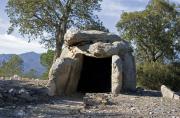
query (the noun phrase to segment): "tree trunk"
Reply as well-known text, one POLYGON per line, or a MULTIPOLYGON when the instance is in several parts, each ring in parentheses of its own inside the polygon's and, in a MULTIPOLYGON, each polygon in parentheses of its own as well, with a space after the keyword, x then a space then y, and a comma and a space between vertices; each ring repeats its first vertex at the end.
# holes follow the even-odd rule
POLYGON ((63 34, 59 32, 57 36, 56 37, 56 46, 54 58, 54 62, 58 57, 60 57, 61 52, 64 41, 64 34, 63 34))
POLYGON ((66 32, 66 26, 67 25, 63 24, 61 25, 59 30, 57 30, 56 37, 56 47, 55 51, 54 60, 52 61, 55 61, 59 56, 60 58, 61 50, 62 52, 62 47, 64 43, 64 36, 66 32))

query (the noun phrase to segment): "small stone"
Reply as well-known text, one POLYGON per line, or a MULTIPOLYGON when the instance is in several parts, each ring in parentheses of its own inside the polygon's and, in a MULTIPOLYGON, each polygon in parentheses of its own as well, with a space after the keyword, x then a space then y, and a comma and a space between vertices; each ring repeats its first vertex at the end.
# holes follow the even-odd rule
POLYGON ((173 98, 176 100, 180 100, 180 96, 176 94, 174 94, 173 98))
POLYGON ((19 94, 21 94, 27 91, 24 89, 20 89, 19 92, 19 94))
POLYGON ((176 110, 174 109, 170 110, 173 112, 176 112, 176 110))
POLYGON ((129 100, 135 100, 137 98, 132 98, 129 100))
POLYGON ((152 115, 153 113, 154 112, 149 112, 149 115, 152 115))
POLYGON ((21 116, 19 117, 25 116, 25 112, 22 110, 21 110, 17 112, 17 116, 21 116))
POLYGON ((7 92, 11 93, 15 90, 12 88, 7 92))
POLYGON ((170 111, 166 112, 169 114, 172 112, 170 111))
POLYGON ((175 118, 180 118, 179 116, 172 116, 175 118))
POLYGON ((135 107, 132 107, 130 108, 132 111, 136 109, 135 107))
POLYGON ((19 97, 24 99, 28 101, 33 101, 35 99, 28 93, 30 92, 23 92, 25 93, 21 93, 19 97))

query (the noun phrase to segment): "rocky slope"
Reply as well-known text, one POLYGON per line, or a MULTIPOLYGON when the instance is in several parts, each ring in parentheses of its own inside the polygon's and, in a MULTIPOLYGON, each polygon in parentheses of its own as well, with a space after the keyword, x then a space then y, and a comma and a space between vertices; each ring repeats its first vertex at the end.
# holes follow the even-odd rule
POLYGON ((43 80, 15 81, 17 80, 0 80, 0 118, 43 118, 48 118, 71 117, 105 117, 110 118, 108 117, 137 118, 143 118, 145 117, 150 118, 154 117, 167 118, 180 118, 180 101, 176 100, 162 98, 160 92, 156 91, 140 90, 135 93, 127 93, 116 95, 101 93, 88 93, 84 95, 82 94, 77 94, 67 97, 48 97, 46 93, 46 87, 47 81, 43 80))

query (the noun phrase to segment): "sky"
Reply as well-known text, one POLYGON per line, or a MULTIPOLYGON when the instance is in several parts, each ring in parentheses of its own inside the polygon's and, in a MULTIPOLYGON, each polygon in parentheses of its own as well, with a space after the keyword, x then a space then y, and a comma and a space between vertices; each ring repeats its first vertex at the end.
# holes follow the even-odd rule
MULTIPOLYGON (((17 30, 15 30, 12 34, 8 35, 7 32, 7 30, 10 24, 9 21, 9 19, 5 11, 5 7, 7 3, 7 0, 0 0, 0 54, 19 54, 23 53, 30 52, 42 53, 46 51, 46 50, 43 45, 40 45, 37 40, 31 41, 32 42, 28 43, 28 38, 24 37, 23 37, 19 34, 17 30)), ((110 30, 110 32, 118 34, 117 30, 115 26, 118 21, 120 20, 120 16, 123 11, 133 12, 134 11, 139 11, 145 9, 146 5, 148 4, 149 0, 103 0, 103 1, 101 4, 101 8, 102 8, 101 12, 98 12, 97 14, 104 25, 106 27, 110 30)), ((178 4, 180 4, 180 0, 169 0, 170 2, 174 2, 178 4)))

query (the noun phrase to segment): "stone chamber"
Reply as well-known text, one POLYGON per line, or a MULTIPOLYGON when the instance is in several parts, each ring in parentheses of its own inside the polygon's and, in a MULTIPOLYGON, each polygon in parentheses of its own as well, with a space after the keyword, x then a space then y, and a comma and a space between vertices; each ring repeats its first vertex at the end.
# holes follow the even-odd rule
POLYGON ((50 70, 49 75, 48 92, 50 96, 59 95, 70 95, 76 92, 87 93, 105 93, 103 92, 117 94, 124 91, 136 91, 136 70, 134 56, 132 55, 133 51, 129 43, 121 38, 117 35, 99 31, 91 30, 89 31, 69 31, 66 33, 64 38, 65 42, 64 47, 60 56, 53 64, 50 70))

